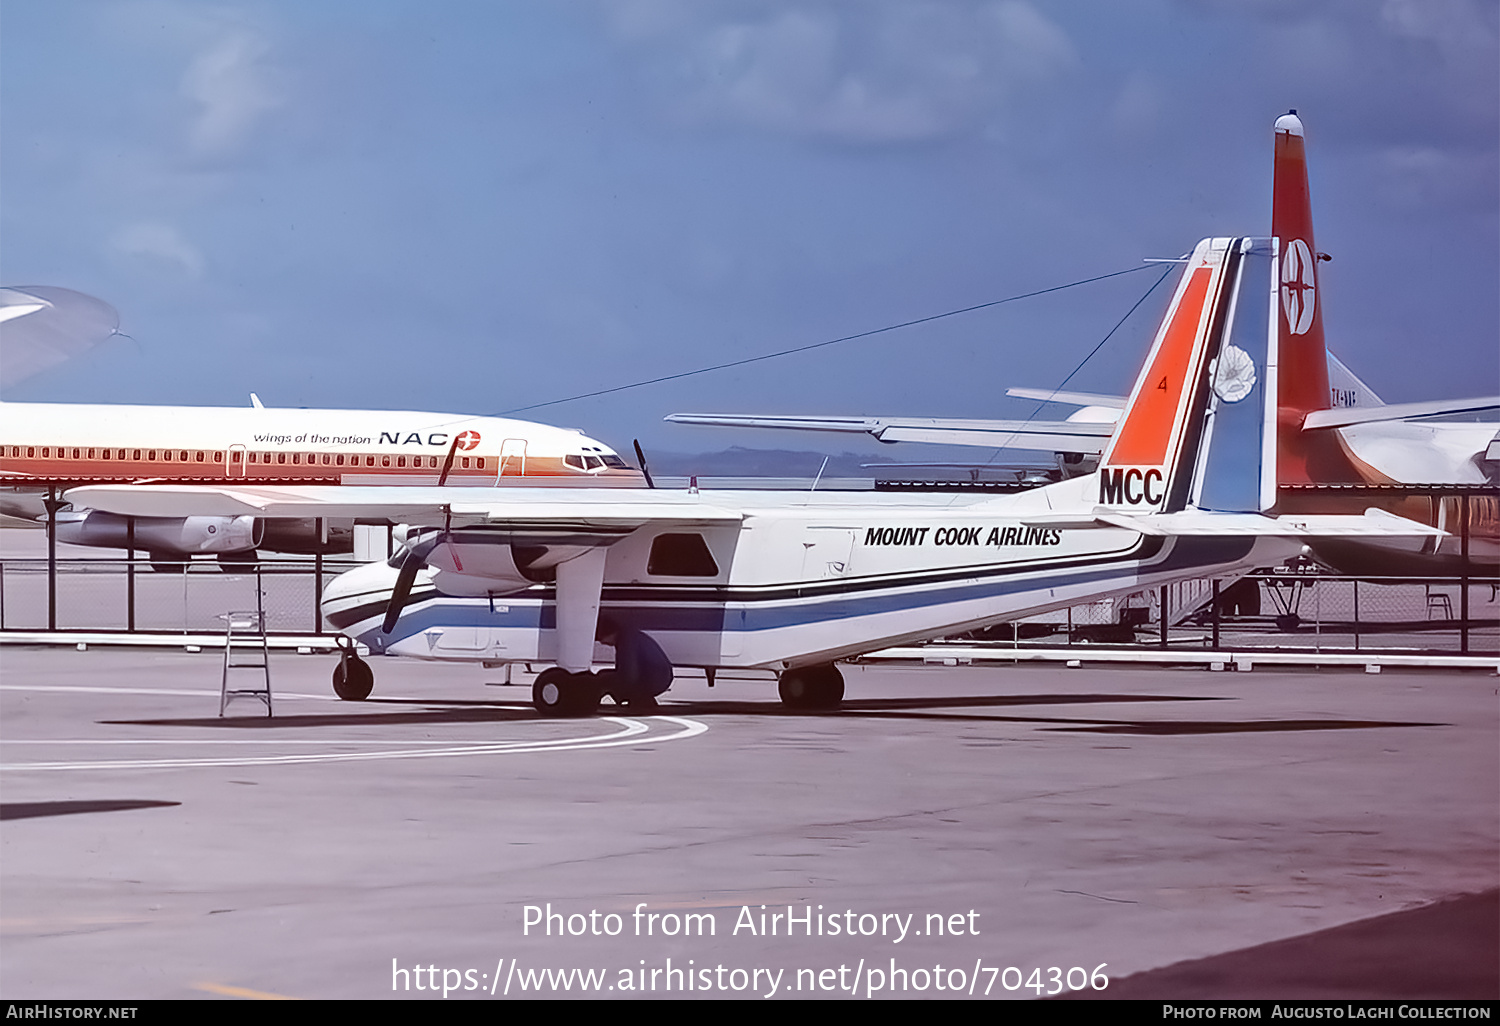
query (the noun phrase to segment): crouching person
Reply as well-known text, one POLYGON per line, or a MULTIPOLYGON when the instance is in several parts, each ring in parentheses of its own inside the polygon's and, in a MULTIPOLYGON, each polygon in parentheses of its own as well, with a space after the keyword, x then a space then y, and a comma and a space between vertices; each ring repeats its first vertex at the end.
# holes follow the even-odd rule
POLYGON ((600 620, 596 636, 601 643, 616 650, 614 668, 596 674, 601 693, 611 696, 616 703, 636 709, 656 709, 656 697, 669 689, 673 679, 673 666, 659 645, 644 632, 618 624, 607 616, 600 620))

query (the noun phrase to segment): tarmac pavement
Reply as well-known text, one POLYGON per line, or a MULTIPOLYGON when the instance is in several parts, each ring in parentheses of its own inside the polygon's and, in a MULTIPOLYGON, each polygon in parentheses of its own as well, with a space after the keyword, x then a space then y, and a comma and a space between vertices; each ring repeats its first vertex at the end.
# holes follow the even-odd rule
POLYGON ((846 709, 823 715, 783 710, 770 679, 680 679, 656 715, 544 720, 530 708, 527 684, 494 687, 502 671, 378 658, 372 700, 346 704, 332 698, 327 657, 272 655, 276 717, 243 699, 218 718, 220 654, 90 648, 87 652, 5 646, 0 662, 0 996, 13 999, 274 996, 325 998, 558 996, 1033 997, 1055 991, 1102 997, 1500 997, 1494 893, 1500 882, 1500 678, 1493 673, 1015 667, 847 667, 846 709))

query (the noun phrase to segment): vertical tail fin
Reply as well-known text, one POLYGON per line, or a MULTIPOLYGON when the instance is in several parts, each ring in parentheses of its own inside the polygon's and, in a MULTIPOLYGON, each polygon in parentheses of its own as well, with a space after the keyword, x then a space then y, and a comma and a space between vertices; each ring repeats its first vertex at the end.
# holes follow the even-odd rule
POLYGON ((1325 481, 1356 480, 1336 439, 1328 432, 1304 433, 1301 427, 1308 413, 1332 406, 1323 317, 1324 296, 1319 283, 1319 263, 1327 258, 1318 252, 1314 239, 1303 125, 1294 110, 1276 120, 1275 131, 1272 235, 1280 242, 1280 286, 1278 325, 1281 370, 1278 401, 1278 461, 1282 483, 1304 484, 1325 481))
POLYGON ((1270 507, 1276 494, 1275 407, 1277 364, 1274 311, 1278 251, 1273 239, 1204 239, 1194 249, 1116 431, 1100 462, 1098 502, 1101 507, 1138 512, 1171 512, 1192 506, 1238 512, 1257 512, 1270 507))

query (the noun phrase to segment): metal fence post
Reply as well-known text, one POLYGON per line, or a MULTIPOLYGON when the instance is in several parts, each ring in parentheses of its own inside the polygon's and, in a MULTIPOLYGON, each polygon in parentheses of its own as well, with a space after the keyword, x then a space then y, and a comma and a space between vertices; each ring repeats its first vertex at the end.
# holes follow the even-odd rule
POLYGON ((1468 655, 1469 648, 1469 556, 1470 496, 1466 492, 1460 499, 1461 568, 1460 583, 1461 587, 1460 606, 1460 654, 1468 655))
POLYGON ((1360 624, 1359 601, 1359 581, 1357 578, 1352 581, 1353 587, 1353 631, 1354 649, 1357 653, 1360 648, 1360 624))
POLYGON ((133 632, 136 627, 135 558, 135 516, 128 516, 127 524, 127 629, 133 632))
POLYGON ((1220 628, 1220 581, 1216 577, 1212 582, 1211 616, 1212 620, 1212 648, 1217 651, 1221 646, 1220 628))
POLYGON ((319 541, 315 554, 315 572, 313 613, 313 635, 322 634, 320 613, 323 584, 323 543, 327 541, 323 530, 325 522, 323 518, 316 518, 316 531, 319 541))

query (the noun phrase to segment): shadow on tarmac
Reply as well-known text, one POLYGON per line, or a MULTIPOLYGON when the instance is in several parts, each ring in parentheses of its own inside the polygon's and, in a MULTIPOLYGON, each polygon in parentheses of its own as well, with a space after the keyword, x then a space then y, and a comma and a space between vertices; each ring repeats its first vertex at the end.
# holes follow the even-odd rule
MULTIPOLYGON (((1338 720, 1251 720, 1147 721, 1092 717, 1065 717, 1000 715, 983 711, 1021 706, 1219 701, 1231 699, 1215 696, 1080 694, 1037 694, 996 696, 942 696, 847 700, 837 710, 805 710, 789 708, 776 701, 673 701, 660 707, 658 715, 904 719, 942 721, 1041 724, 1045 730, 1164 736, 1228 733, 1434 726, 1439 724, 1390 721, 1338 720)), ((518 698, 512 703, 483 700, 441 701, 392 698, 366 700, 347 713, 269 717, 247 716, 105 720, 101 724, 170 727, 196 727, 247 730, 341 726, 434 725, 549 720, 518 698)), ((604 703, 598 715, 642 715, 627 708, 604 703)))
POLYGON ((0 821, 28 818, 177 806, 183 804, 175 801, 145 800, 65 800, 48 802, 22 802, 0 803, 0 821))
POLYGON ((1492 1000, 1500 997, 1500 890, 1488 890, 1300 936, 1153 970, 1112 981, 1104 992, 1084 991, 1067 995, 1071 999, 1200 1000, 1206 999, 1293 1000, 1365 999, 1492 1000))

